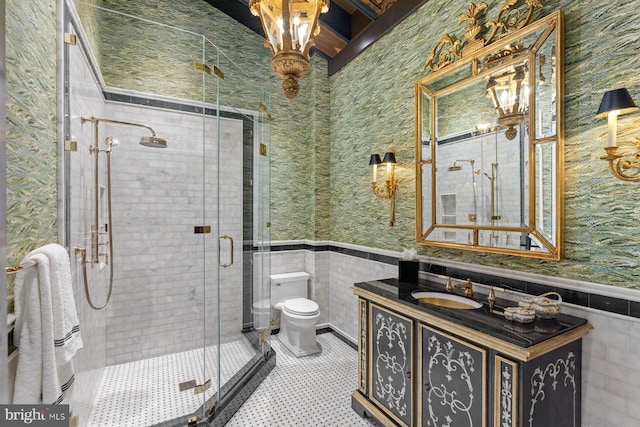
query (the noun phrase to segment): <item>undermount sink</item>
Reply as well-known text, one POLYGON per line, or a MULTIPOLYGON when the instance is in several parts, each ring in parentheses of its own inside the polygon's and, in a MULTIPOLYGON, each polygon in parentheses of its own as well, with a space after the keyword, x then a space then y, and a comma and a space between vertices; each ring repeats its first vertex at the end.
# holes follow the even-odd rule
POLYGON ((466 297, 447 293, 439 292, 414 291, 411 295, 414 298, 422 302, 442 307, 457 309, 476 309, 482 307, 482 303, 478 302, 466 297))

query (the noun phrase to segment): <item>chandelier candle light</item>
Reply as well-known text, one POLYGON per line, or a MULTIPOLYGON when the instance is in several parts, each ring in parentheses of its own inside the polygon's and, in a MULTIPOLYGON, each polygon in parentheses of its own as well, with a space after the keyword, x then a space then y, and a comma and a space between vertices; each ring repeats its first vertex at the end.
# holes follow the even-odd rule
POLYGON ((289 100, 297 96, 299 89, 298 79, 307 75, 311 68, 309 52, 314 45, 313 37, 319 33, 319 15, 329 11, 329 0, 249 0, 249 6, 252 14, 260 18, 266 37, 265 46, 270 48, 273 56, 271 63, 273 71, 279 76, 285 79, 282 85, 283 93, 289 100))

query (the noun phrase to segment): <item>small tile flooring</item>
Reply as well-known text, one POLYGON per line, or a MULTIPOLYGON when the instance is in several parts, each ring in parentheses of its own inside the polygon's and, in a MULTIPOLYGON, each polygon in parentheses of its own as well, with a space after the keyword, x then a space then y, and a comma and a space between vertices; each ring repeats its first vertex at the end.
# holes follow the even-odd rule
MULTIPOLYGON (((96 397, 88 415, 80 419, 80 426, 99 427, 135 427, 148 426, 174 419, 182 415, 186 417, 196 411, 217 389, 217 346, 212 346, 205 349, 199 349, 107 367, 99 372, 94 371, 90 374, 101 379, 96 397), (205 392, 194 396, 193 390, 180 391, 179 384, 193 379, 200 384, 204 383, 207 379, 211 379, 213 385, 205 392)), ((229 379, 256 354, 250 344, 244 337, 237 341, 221 344, 221 356, 224 361, 221 365, 221 378, 223 383, 229 379)))
POLYGON ((317 340, 323 350, 320 354, 297 358, 280 344, 276 336, 272 337, 272 346, 277 354, 276 366, 262 383, 226 425, 228 427, 335 427, 360 426, 369 427, 382 425, 373 420, 361 418, 351 407, 351 394, 357 385, 357 351, 345 343, 332 333, 325 333, 317 335, 317 340))

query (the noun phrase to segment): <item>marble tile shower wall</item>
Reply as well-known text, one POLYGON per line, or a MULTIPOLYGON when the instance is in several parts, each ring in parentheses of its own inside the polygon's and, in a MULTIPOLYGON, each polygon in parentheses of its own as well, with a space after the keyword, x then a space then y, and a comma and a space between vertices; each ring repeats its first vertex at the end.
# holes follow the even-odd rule
MULTIPOLYGON (((606 140, 606 121, 594 118, 603 91, 627 86, 635 100, 640 99, 640 87, 637 70, 638 51, 634 41, 640 28, 640 0, 613 2, 556 0, 546 2, 538 17, 559 8, 565 13, 565 171, 565 260, 554 262, 427 247, 419 248, 422 255, 531 272, 543 271, 549 275, 626 287, 640 287, 636 268, 638 253, 637 227, 640 217, 637 207, 640 195, 610 175, 605 162, 599 160, 606 140)), ((461 37, 465 25, 457 23, 468 7, 468 0, 429 1, 395 28, 330 78, 331 88, 331 240, 394 250, 415 245, 414 126, 414 83, 427 74, 422 67, 433 45, 445 32, 461 37), (372 198, 366 161, 372 152, 381 152, 395 148, 399 182, 396 200, 396 225, 388 228, 388 204, 372 198)), ((621 117, 618 140, 633 142, 640 123, 640 113, 621 117)), ((504 1, 490 0, 486 16, 494 17, 504 1)))
MULTIPOLYGON (((80 120, 82 116, 92 116, 103 117, 105 112, 104 100, 87 61, 81 49, 69 47, 69 78, 72 84, 69 90, 70 124, 70 132, 78 141, 78 151, 68 153, 69 182, 64 184, 70 186, 68 203, 69 213, 68 232, 70 237, 69 248, 79 247, 90 248, 92 215, 93 186, 92 182, 93 158, 89 153, 89 146, 93 144, 93 130, 89 125, 82 126, 80 120)), ((74 295, 84 346, 73 360, 76 372, 81 373, 99 369, 106 365, 106 332, 107 310, 97 311, 91 308, 87 302, 83 280, 82 263, 72 250, 70 254, 74 295)), ((77 375, 73 398, 73 410, 77 413, 88 413, 100 382, 94 375, 77 375)), ((108 269, 100 270, 87 265, 87 276, 90 286, 91 297, 95 304, 102 305, 105 301, 108 283, 108 269)), ((63 198, 64 192, 59 192, 58 199, 63 198)), ((102 182, 105 176, 103 167, 102 182)))
MULTIPOLYGON (((114 258, 115 271, 113 296, 108 314, 107 335, 108 342, 107 363, 113 364, 211 345, 217 341, 217 307, 218 235, 229 234, 237 243, 242 237, 242 202, 240 196, 242 189, 242 121, 223 118, 221 128, 222 139, 220 185, 220 223, 217 222, 217 175, 216 117, 208 117, 205 122, 206 141, 203 145, 203 116, 110 102, 107 106, 107 117, 151 126, 159 137, 167 139, 168 149, 154 149, 139 145, 137 139, 147 131, 118 126, 106 126, 105 136, 112 134, 122 140, 112 153, 114 258), (211 225, 211 234, 193 234, 196 225, 211 225)), ((221 302, 220 327, 223 341, 235 339, 241 328, 241 245, 235 245, 234 266, 221 270, 220 293, 221 302)), ((222 262, 227 262, 230 256, 228 248, 223 244, 222 262)))

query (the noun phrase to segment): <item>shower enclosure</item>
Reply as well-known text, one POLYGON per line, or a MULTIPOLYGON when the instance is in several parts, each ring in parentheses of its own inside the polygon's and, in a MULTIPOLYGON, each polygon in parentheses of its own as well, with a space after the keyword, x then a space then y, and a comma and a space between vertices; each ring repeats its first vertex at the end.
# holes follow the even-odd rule
POLYGON ((68 403, 80 426, 108 426, 184 425, 191 423, 223 424, 241 403, 237 396, 256 386, 276 362, 269 345, 269 325, 256 323, 250 310, 253 302, 269 298, 269 99, 256 76, 249 73, 200 33, 180 28, 171 20, 156 22, 157 16, 140 16, 131 1, 109 1, 109 9, 87 3, 67 1, 64 17, 63 105, 65 150, 59 152, 61 200, 60 239, 70 250, 75 299, 85 348, 75 357, 76 382, 68 403))

